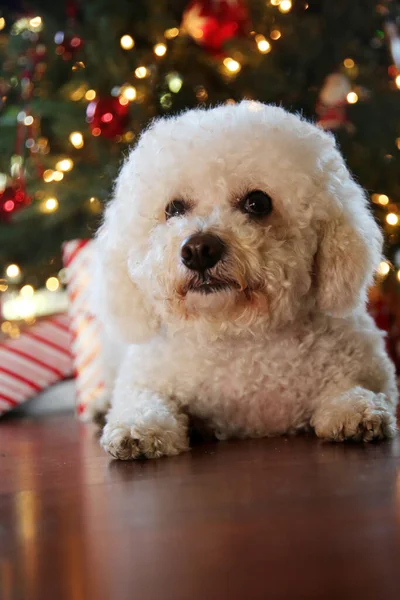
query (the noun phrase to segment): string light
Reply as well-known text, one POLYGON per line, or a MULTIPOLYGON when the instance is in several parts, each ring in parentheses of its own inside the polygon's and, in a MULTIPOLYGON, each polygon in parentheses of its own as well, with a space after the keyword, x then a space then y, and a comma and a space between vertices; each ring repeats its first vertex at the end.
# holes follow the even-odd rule
POLYGON ((12 324, 8 321, 4 321, 1 325, 1 330, 2 332, 7 334, 10 332, 12 328, 12 324))
POLYGON ((400 280, 400 268, 397 272, 396 276, 399 282, 400 280))
POLYGON ((199 102, 205 102, 208 98, 208 93, 204 86, 198 86, 195 88, 196 98, 199 102))
POLYGON ((389 199, 387 195, 383 194, 379 194, 378 197, 378 203, 384 206, 388 204, 389 203, 389 199))
POLYGON ((354 68, 355 64, 354 60, 350 58, 346 58, 343 62, 344 66, 348 69, 354 68))
POLYGON ((92 89, 89 89, 85 94, 85 99, 89 101, 91 101, 95 99, 96 97, 96 91, 92 89))
POLYGON ((399 136, 396 140, 396 145, 399 150, 400 150, 400 138, 399 136))
POLYGON ((358 97, 357 93, 352 91, 348 93, 346 98, 348 103, 350 104, 354 104, 357 103, 359 98, 358 97))
POLYGON ((70 96, 71 100, 75 101, 79 101, 85 96, 86 90, 86 86, 84 85, 82 85, 72 92, 70 96))
POLYGON ((134 131, 128 131, 124 134, 123 139, 126 142, 132 142, 135 136, 133 132, 134 131))
POLYGON ((155 45, 153 49, 156 56, 161 57, 165 55, 167 51, 167 46, 163 43, 159 43, 155 45))
POLYGON ((292 6, 292 4, 291 0, 282 0, 279 4, 278 8, 281 13, 287 13, 291 10, 292 6))
POLYGON ((63 159, 56 163, 56 169, 59 171, 67 172, 71 170, 72 169, 74 164, 72 160, 68 158, 64 159, 63 159))
POLYGON ((49 277, 46 281, 46 287, 49 291, 53 292, 58 290, 60 286, 60 283, 57 277, 53 276, 51 277, 49 277))
POLYGON ((43 177, 44 182, 48 183, 53 181, 54 173, 54 171, 50 169, 46 169, 48 170, 45 170, 42 177, 43 177))
POLYGON ((394 226, 398 224, 399 218, 395 213, 388 213, 388 215, 386 217, 386 222, 390 225, 394 226))
POLYGON ((135 44, 134 40, 130 35, 126 34, 121 37, 120 42, 121 47, 125 50, 130 50, 133 48, 135 44))
POLYGON ((134 73, 137 78, 140 79, 146 78, 149 74, 149 73, 148 69, 144 66, 139 66, 141 67, 136 68, 134 73))
POLYGON ((96 197, 91 197, 89 200, 89 207, 90 211, 96 214, 101 212, 103 207, 101 201, 96 197))
POLYGON ((260 34, 255 37, 255 39, 259 52, 265 54, 270 52, 271 50, 271 45, 266 39, 263 35, 260 34))
POLYGON ((390 266, 388 262, 386 261, 381 261, 378 267, 378 269, 377 271, 380 276, 384 277, 388 274, 390 270, 390 266))
POLYGON ((178 36, 179 34, 179 30, 177 27, 173 27, 173 28, 166 29, 164 32, 164 37, 167 39, 172 39, 178 36))
POLYGON ((237 73, 241 70, 241 66, 239 62, 235 60, 230 57, 228 57, 223 60, 223 63, 227 70, 231 73, 237 73))
POLYGON ((121 88, 121 94, 124 99, 128 101, 132 101, 136 99, 137 94, 136 90, 137 89, 132 86, 128 85, 126 85, 121 88))
POLYGON ((56 211, 58 208, 58 200, 55 198, 48 198, 42 205, 42 210, 45 212, 50 213, 56 211))
POLYGON ((7 291, 8 287, 8 284, 6 280, 4 279, 0 279, 0 292, 3 292, 7 291))
POLYGON ((279 5, 281 1, 282 0, 271 0, 271 5, 275 6, 279 6, 279 5))
POLYGON ((84 145, 84 141, 82 133, 78 132, 72 132, 69 137, 69 139, 72 145, 77 149, 81 149, 84 145))
POLYGON ((0 32, 3 28, 4 29, 6 22, 4 18, 5 17, 0 17, 0 32))
POLYGON ((279 30, 275 29, 276 30, 271 31, 270 36, 272 40, 276 40, 280 39, 282 34, 281 33, 279 30))
POLYGON ((61 181, 64 177, 64 175, 63 173, 59 171, 55 171, 53 175, 53 180, 57 182, 61 181))
POLYGON ((34 120, 32 116, 26 116, 24 120, 24 124, 27 126, 29 126, 33 124, 34 120))
POLYGON ((182 89, 183 81, 181 77, 178 73, 171 73, 167 76, 168 86, 171 92, 176 93, 180 93, 178 92, 182 89))
POLYGON ((400 74, 398 75, 397 75, 395 79, 395 83, 398 89, 400 89, 400 74))
POLYGON ((7 277, 11 279, 15 279, 19 277, 21 273, 19 266, 15 264, 10 264, 6 269, 6 273, 7 277))
POLYGON ((29 24, 32 29, 37 30, 35 31, 41 30, 42 26, 42 20, 40 16, 33 17, 35 18, 30 19, 29 24))
POLYGON ((20 295, 24 298, 32 298, 34 294, 34 289, 32 285, 24 285, 20 290, 20 295))

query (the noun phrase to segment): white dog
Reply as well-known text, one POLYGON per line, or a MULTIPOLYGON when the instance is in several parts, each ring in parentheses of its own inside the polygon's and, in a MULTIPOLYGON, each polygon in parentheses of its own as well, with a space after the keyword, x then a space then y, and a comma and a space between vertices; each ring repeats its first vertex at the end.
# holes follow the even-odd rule
POLYGON ((188 449, 188 417, 201 418, 219 439, 278 435, 313 428, 318 436, 327 440, 369 440, 394 436, 396 431, 395 416, 397 397, 394 368, 386 353, 383 336, 365 310, 366 292, 381 257, 382 236, 368 209, 365 194, 350 175, 331 135, 282 109, 251 102, 205 110, 191 110, 179 116, 157 121, 145 132, 123 166, 97 240, 101 265, 98 294, 104 324, 128 343, 115 381, 111 407, 100 443, 114 458, 127 459, 177 454, 188 449))

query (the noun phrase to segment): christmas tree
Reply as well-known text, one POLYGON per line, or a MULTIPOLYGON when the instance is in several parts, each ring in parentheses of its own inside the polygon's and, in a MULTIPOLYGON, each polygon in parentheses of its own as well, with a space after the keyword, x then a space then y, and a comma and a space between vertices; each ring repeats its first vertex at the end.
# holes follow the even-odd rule
MULTIPOLYGON (((48 0, 10 1, 0 11, 0 276, 4 290, 9 284, 58 287, 62 241, 91 236, 95 231, 121 161, 142 130, 155 116, 172 114, 187 107, 206 106, 248 98, 278 104, 300 113, 335 133, 351 170, 370 195, 373 209, 386 234, 386 254, 395 266, 400 267, 399 235, 400 169, 400 42, 399 34, 400 6, 396 0, 269 0, 202 0, 184 1, 152 0, 63 0, 59 3, 48 0)), ((381 276, 395 282, 397 274, 387 261, 381 264, 381 276)))

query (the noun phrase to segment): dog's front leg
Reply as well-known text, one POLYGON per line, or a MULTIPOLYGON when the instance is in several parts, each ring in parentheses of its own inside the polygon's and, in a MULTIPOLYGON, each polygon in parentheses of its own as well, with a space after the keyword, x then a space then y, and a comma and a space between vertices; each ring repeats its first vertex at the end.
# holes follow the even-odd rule
POLYGON ((326 396, 320 399, 312 418, 311 423, 318 437, 333 441, 341 441, 348 440, 368 442, 377 439, 390 438, 394 436, 397 431, 393 405, 389 401, 386 395, 382 393, 375 393, 360 386, 355 386, 341 393, 326 396))
POLYGON ((173 401, 168 401, 150 390, 136 389, 131 390, 123 389, 123 399, 119 390, 113 400, 112 408, 107 416, 107 420, 101 439, 101 444, 105 450, 115 458, 123 460, 142 458, 158 458, 165 455, 176 455, 189 449, 188 434, 188 417, 181 412, 173 401))

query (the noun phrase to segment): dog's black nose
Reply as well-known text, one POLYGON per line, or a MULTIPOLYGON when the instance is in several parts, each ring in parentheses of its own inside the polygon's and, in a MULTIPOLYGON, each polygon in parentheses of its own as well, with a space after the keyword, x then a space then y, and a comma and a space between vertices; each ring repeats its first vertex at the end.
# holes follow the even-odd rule
POLYGON ((204 271, 211 268, 217 264, 224 254, 225 246, 221 239, 215 235, 208 233, 198 233, 190 236, 184 241, 181 247, 181 258, 185 266, 192 270, 199 271, 204 271))

